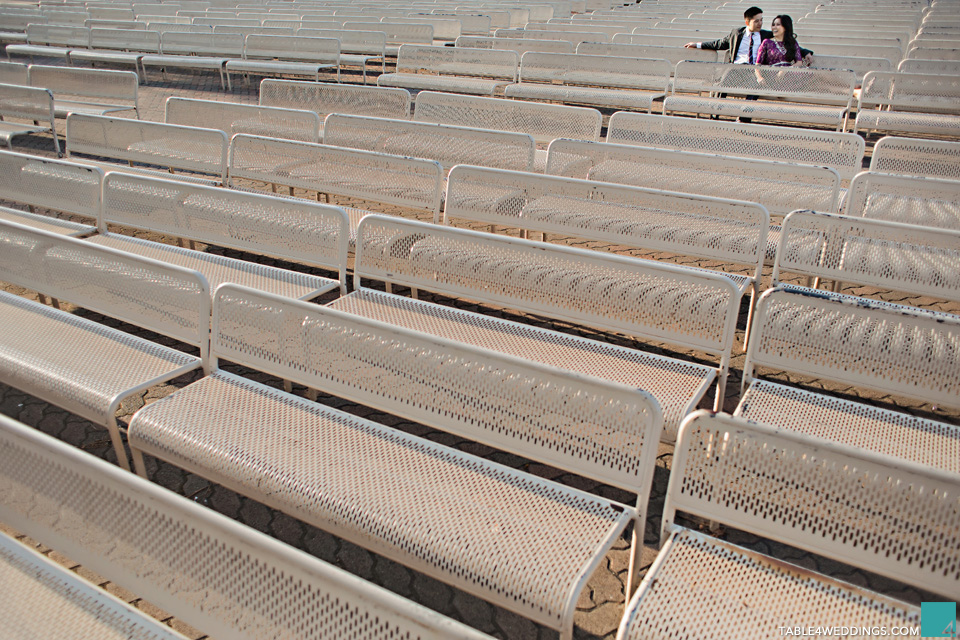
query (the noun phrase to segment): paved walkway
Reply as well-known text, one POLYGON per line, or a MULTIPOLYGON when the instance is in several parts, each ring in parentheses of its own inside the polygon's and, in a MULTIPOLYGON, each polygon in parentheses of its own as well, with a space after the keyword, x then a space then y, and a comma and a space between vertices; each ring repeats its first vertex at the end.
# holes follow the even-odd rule
MULTIPOLYGON (((228 516, 411 599, 500 638, 519 640, 556 637, 556 633, 324 532, 168 464, 149 459, 149 476, 153 481, 228 516)), ((575 637, 585 639, 613 638, 623 610, 628 538, 621 539, 591 580, 577 608, 575 637)), ((105 431, 69 413, 6 386, 0 385, 0 411, 99 457, 116 462, 105 431)), ((438 431, 335 398, 321 396, 320 401, 376 421, 515 467, 626 503, 633 503, 635 496, 438 431)), ((150 83, 141 89, 140 99, 142 119, 163 121, 163 103, 169 95, 255 104, 257 100, 256 83, 246 87, 237 80, 231 93, 220 89, 218 78, 212 74, 170 74, 164 83, 157 74, 151 74, 150 83)), ((936 598, 879 577, 739 532, 728 531, 728 539, 864 586, 916 603, 936 598)), ((644 567, 655 558, 663 500, 671 462, 671 448, 662 446, 646 521, 644 567)), ((140 407, 170 393, 196 379, 188 376, 127 400, 119 410, 123 422, 140 407)), ((679 355, 674 351, 652 348, 624 338, 521 316, 522 321, 669 355, 679 355)), ((724 409, 731 412, 739 399, 743 355, 733 358, 724 409)), ((53 156, 49 136, 27 136, 14 143, 15 150, 53 156)), ((584 240, 554 239, 568 244, 646 257, 665 257, 584 240)), ((169 617, 109 582, 103 587, 144 608, 163 620, 169 617)), ((888 294, 884 298, 929 307, 933 302, 914 297, 888 294)), ((687 259, 678 262, 709 268, 719 266, 709 261, 687 259)), ((279 388, 281 381, 254 373, 250 376, 279 388)), ((5 286, 5 290, 36 297, 16 287, 5 286)), ((903 409, 924 413, 930 407, 918 406, 903 409)), ((204 636, 178 625, 179 629, 196 638, 204 636)), ((114 326, 119 323, 80 311, 114 326)), ((960 308, 936 307, 957 313, 960 308)), ((389 213, 410 214, 401 210, 384 211, 389 213)), ((476 305, 462 304, 464 308, 478 309, 476 305)), ((173 239, 146 235, 160 241, 173 239)), ((0 530, 12 531, 0 523, 0 530)), ((742 342, 743 326, 737 339, 742 342)), ((857 294, 860 289, 844 289, 857 294)))

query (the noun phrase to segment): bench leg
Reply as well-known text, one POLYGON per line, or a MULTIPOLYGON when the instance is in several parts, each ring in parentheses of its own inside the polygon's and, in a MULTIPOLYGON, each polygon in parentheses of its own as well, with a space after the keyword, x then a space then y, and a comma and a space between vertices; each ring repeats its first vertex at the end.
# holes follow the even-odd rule
POLYGON ((130 471, 130 464, 120 436, 119 428, 114 414, 119 404, 118 400, 115 405, 111 405, 111 413, 106 426, 116 453, 119 465, 125 470, 130 471))
POLYGON ((746 352, 749 344, 749 340, 751 333, 752 325, 752 321, 755 309, 757 297, 757 286, 755 282, 751 287, 750 301, 744 338, 743 351, 746 352))
POLYGON ((147 478, 145 463, 142 452, 131 447, 131 457, 133 458, 134 468, 137 474, 144 478, 147 478))
POLYGON ((288 393, 292 393, 293 389, 291 381, 285 379, 283 382, 283 387, 284 391, 288 393))
POLYGON ((313 388, 307 388, 305 396, 311 401, 316 402, 318 397, 318 391, 313 388))
POLYGON ((644 537, 644 529, 645 523, 638 519, 634 521, 634 526, 631 541, 631 549, 626 587, 625 599, 628 603, 639 582, 639 565, 643 549, 644 537))

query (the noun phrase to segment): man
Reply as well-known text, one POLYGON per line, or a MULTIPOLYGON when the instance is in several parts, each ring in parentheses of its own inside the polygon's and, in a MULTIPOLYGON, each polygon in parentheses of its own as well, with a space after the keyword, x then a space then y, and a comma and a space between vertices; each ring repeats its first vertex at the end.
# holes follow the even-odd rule
MULTIPOLYGON (((691 42, 684 44, 685 48, 698 48, 710 50, 721 50, 726 52, 723 62, 738 64, 754 64, 759 46, 763 40, 773 38, 773 33, 762 29, 763 17, 762 10, 755 6, 747 9, 744 13, 745 26, 733 29, 726 37, 706 42, 691 42)), ((813 52, 801 48, 801 54, 806 64, 810 64, 813 52)))

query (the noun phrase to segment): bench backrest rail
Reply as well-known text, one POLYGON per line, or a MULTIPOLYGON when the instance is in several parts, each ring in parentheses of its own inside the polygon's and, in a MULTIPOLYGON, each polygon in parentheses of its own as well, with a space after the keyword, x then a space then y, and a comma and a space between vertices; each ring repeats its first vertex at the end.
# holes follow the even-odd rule
POLYGON ((249 34, 245 39, 243 55, 244 59, 278 59, 282 61, 297 61, 311 63, 319 63, 332 62, 339 64, 340 52, 340 45, 339 40, 332 38, 317 38, 275 35, 249 34))
POLYGON ((914 225, 960 230, 960 180, 949 180, 888 174, 866 171, 857 175, 852 182, 845 199, 843 213, 847 215, 914 225))
POLYGON ((222 638, 297 637, 301 638, 360 637, 369 631, 375 619, 378 632, 435 640, 460 636, 476 640, 489 637, 326 563, 50 437, 0 415, 0 519, 206 633, 222 638))
POLYGON ((503 79, 516 82, 519 60, 518 54, 512 51, 432 46, 405 44, 400 47, 396 69, 397 73, 418 73, 426 71, 434 74, 503 79))
POLYGON ((900 111, 941 113, 960 115, 960 77, 934 74, 910 73, 889 71, 891 72, 872 72, 865 75, 862 85, 858 110, 874 107, 900 111))
POLYGON ((4 198, 28 205, 57 210, 89 218, 97 218, 100 212, 101 190, 104 172, 100 168, 70 162, 43 158, 36 156, 5 151, 0 151, 0 190, 4 198))
POLYGON ((161 50, 162 54, 208 56, 221 56, 238 58, 242 56, 244 41, 244 36, 240 34, 208 33, 199 33, 175 31, 164 31, 161 35, 161 50))
POLYGON ((551 84, 557 83, 568 85, 655 91, 665 93, 669 86, 672 64, 666 60, 578 54, 557 54, 532 51, 523 54, 520 65, 520 81, 551 84))
POLYGON ((869 170, 875 172, 948 179, 960 180, 960 142, 890 136, 886 136, 875 144, 871 159, 869 170))
POLYGON ((411 98, 409 90, 399 88, 311 82, 266 78, 261 81, 259 98, 261 106, 267 106, 311 110, 323 118, 331 113, 339 113, 401 119, 409 119, 411 111, 411 98))
POLYGON ((94 98, 98 100, 120 100, 130 102, 137 108, 139 77, 136 72, 35 65, 29 65, 29 82, 31 86, 48 88, 57 98, 71 96, 94 98))
POLYGON ((320 116, 312 111, 244 104, 210 100, 200 100, 171 96, 165 101, 164 123, 221 130, 231 137, 235 134, 240 133, 314 142, 319 142, 320 116))

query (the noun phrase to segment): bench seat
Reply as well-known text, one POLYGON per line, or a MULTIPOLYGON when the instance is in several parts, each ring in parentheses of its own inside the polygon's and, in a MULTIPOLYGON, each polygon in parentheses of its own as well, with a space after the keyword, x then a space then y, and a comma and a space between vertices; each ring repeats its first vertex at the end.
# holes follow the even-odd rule
POLYGON ((0 207, 0 220, 8 221, 26 225, 54 233, 75 236, 88 235, 94 233, 96 229, 94 226, 60 219, 49 216, 32 213, 6 207, 0 207))
POLYGON ((503 80, 410 73, 388 73, 380 76, 377 81, 378 86, 402 88, 416 90, 442 91, 480 95, 494 95, 500 90, 510 84, 512 81, 503 80))
POLYGON ((76 47, 64 47, 58 46, 23 43, 8 45, 5 50, 7 54, 8 58, 15 55, 33 57, 35 56, 39 57, 60 58, 69 61, 69 55, 71 51, 76 50, 76 47))
POLYGON ((219 371, 138 412, 131 427, 131 447, 143 450, 282 511, 447 582, 468 585, 497 602, 519 602, 556 628, 557 601, 565 601, 572 584, 599 561, 635 515, 630 508, 386 427, 228 373, 219 371))
POLYGON ((198 271, 209 281, 211 293, 220 285, 227 282, 240 284, 263 291, 268 291, 288 297, 308 300, 339 287, 341 283, 331 279, 202 252, 112 233, 87 238, 89 242, 198 271))
POLYGON ((114 104, 56 99, 56 96, 54 99, 54 113, 56 118, 65 118, 72 113, 77 113, 91 115, 103 115, 111 113, 137 109, 132 105, 114 104))
POLYGON ((925 113, 897 111, 864 110, 858 112, 854 130, 867 132, 878 131, 913 134, 928 134, 940 137, 946 136, 953 137, 960 136, 960 115, 925 113))
POLYGON ((339 70, 339 65, 335 63, 318 63, 270 60, 238 59, 232 59, 227 61, 224 67, 228 80, 228 87, 230 86, 229 79, 229 72, 264 74, 282 74, 308 76, 314 78, 318 83, 320 71, 332 69, 339 70))
POLYGON ((654 93, 624 89, 551 85, 535 83, 516 83, 505 88, 504 93, 506 97, 535 100, 545 100, 602 107, 644 110, 650 112, 654 102, 665 97, 666 93, 654 93))
POLYGON ((6 632, 16 637, 54 637, 69 626, 71 638, 96 638, 104 640, 186 640, 185 636, 84 579, 74 572, 10 537, 0 534, 0 611, 6 632))
POLYGON ((745 637, 744 628, 769 630, 775 634, 778 627, 794 629, 799 622, 815 620, 817 626, 898 627, 919 625, 919 608, 883 596, 854 585, 817 574, 809 570, 688 529, 681 529, 671 534, 641 585, 642 598, 631 606, 618 636, 619 640, 674 637, 681 635, 695 619, 712 639, 727 640, 745 637), (724 618, 727 624, 709 624, 717 618, 724 618))
POLYGON ((717 370, 708 366, 686 362, 535 327, 478 313, 449 308, 413 299, 366 289, 361 289, 328 304, 332 308, 432 335, 609 380, 647 391, 660 403, 664 418, 664 433, 675 434, 680 421, 700 401, 716 378, 717 370))
POLYGON ((167 178, 207 186, 222 186, 222 181, 217 178, 211 178, 181 173, 172 173, 167 170, 138 167, 133 167, 122 164, 103 161, 92 160, 88 158, 70 158, 89 166, 97 167, 105 172, 114 171, 148 177, 167 178))
POLYGON ((139 72, 139 66, 141 58, 146 54, 142 52, 128 52, 112 50, 84 49, 71 49, 69 56, 70 63, 81 61, 96 62, 102 62, 114 64, 132 64, 139 72))
POLYGON ((840 130, 847 111, 846 107, 824 106, 783 102, 738 100, 730 98, 714 98, 671 95, 665 99, 663 113, 690 113, 731 117, 744 117, 833 126, 840 130))
POLYGON ((860 449, 906 459, 931 468, 941 469, 960 474, 960 427, 822 394, 765 380, 754 380, 743 396, 734 415, 758 422, 775 425, 860 449))

